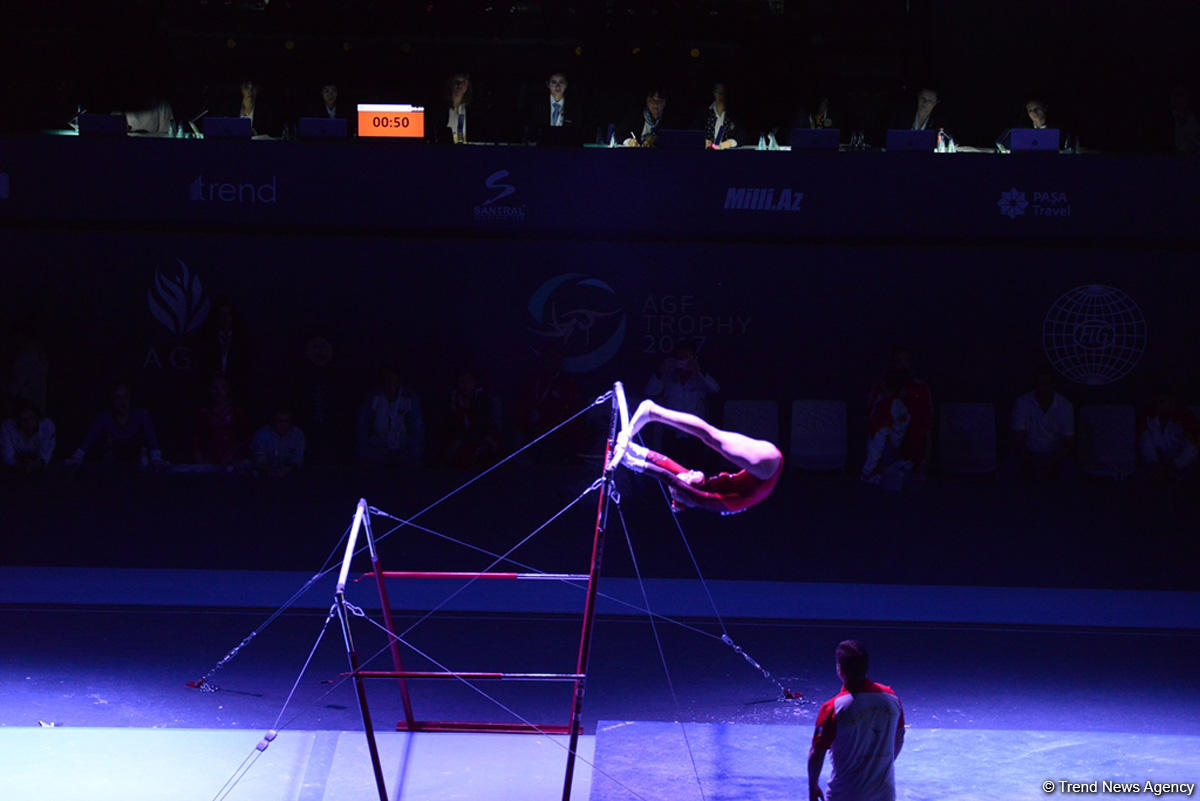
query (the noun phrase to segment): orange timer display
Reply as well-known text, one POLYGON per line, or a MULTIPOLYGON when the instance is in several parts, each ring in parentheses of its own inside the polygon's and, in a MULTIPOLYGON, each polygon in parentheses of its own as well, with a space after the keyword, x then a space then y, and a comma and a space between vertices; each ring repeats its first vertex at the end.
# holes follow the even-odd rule
POLYGON ((407 104, 357 104, 358 137, 383 137, 424 138, 424 107, 407 104))

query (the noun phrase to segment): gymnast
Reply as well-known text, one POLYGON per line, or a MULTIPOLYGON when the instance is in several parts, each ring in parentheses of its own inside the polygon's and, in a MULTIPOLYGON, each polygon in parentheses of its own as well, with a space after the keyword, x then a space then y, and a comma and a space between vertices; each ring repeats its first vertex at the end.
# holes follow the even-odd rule
POLYGON ((780 451, 773 443, 718 429, 696 415, 663 407, 646 399, 638 407, 625 429, 619 432, 609 465, 610 470, 621 464, 637 472, 653 474, 664 481, 672 497, 672 509, 699 508, 727 515, 740 512, 764 500, 774 488, 782 471, 783 461, 780 451), (644 426, 653 422, 661 423, 693 436, 741 469, 734 473, 722 472, 709 477, 699 470, 686 468, 668 457, 632 441, 644 426))

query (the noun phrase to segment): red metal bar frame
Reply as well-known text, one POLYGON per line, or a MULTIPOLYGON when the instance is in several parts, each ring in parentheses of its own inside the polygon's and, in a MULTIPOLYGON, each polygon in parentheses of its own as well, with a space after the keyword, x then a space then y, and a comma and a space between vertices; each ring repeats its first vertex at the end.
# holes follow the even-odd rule
POLYGON ((374 577, 388 579, 453 579, 474 580, 478 579, 523 580, 584 581, 590 577, 586 574, 559 574, 537 573, 494 572, 432 571, 383 571, 378 573, 372 572, 363 573, 359 578, 374 577))
POLYGON ((374 575, 379 594, 394 667, 393 671, 361 671, 349 635, 349 625, 343 604, 338 604, 352 667, 348 675, 353 676, 367 733, 381 801, 387 801, 367 705, 363 680, 367 678, 398 678, 406 717, 396 725, 397 731, 423 732, 491 732, 569 735, 568 755, 562 795, 563 801, 570 800, 579 735, 582 731, 582 703, 595 620, 595 612, 610 496, 610 481, 607 468, 620 423, 619 400, 623 400, 623 388, 615 387, 608 435, 603 462, 586 595, 575 674, 558 674, 573 683, 570 717, 566 726, 466 721, 419 721, 414 718, 407 686, 407 678, 504 679, 504 673, 417 671, 405 671, 402 665, 396 633, 385 584, 385 578, 494 578, 515 579, 523 577, 547 578, 541 574, 432 572, 426 571, 384 571, 377 553, 369 523, 365 526, 373 570, 363 576, 374 575))

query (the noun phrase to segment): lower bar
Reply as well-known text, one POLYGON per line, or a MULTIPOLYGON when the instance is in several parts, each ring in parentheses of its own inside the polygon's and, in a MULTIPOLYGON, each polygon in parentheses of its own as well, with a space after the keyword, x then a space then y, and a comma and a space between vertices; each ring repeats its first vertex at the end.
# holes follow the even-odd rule
POLYGON ((544 673, 465 672, 429 671, 361 670, 354 673, 342 673, 343 676, 355 676, 359 678, 370 679, 400 678, 407 679, 459 679, 492 680, 543 681, 575 681, 583 678, 582 674, 544 673))
POLYGON ((411 727, 402 719, 397 725, 397 731, 426 732, 463 732, 486 733, 518 733, 564 735, 569 734, 569 727, 562 725, 541 725, 517 723, 467 722, 427 721, 414 721, 411 727))

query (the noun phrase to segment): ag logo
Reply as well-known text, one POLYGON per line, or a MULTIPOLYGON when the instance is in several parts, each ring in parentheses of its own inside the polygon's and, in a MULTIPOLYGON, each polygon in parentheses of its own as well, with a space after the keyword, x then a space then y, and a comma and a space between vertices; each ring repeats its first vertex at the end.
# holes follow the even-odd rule
POLYGON ((620 349, 626 334, 626 316, 612 287, 599 279, 576 273, 568 273, 549 279, 532 294, 528 306, 529 312, 536 325, 529 329, 533 334, 551 341, 563 354, 563 369, 572 373, 589 372, 608 362, 620 349))
POLYGON ((180 338, 201 325, 208 315, 210 304, 197 275, 191 271, 182 260, 177 259, 178 269, 167 275, 162 270, 156 271, 153 285, 147 292, 147 301, 151 314, 170 331, 180 338))

